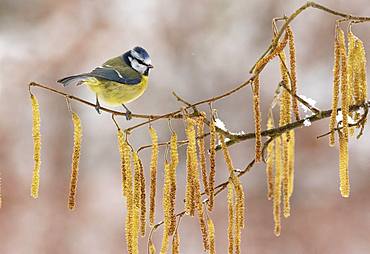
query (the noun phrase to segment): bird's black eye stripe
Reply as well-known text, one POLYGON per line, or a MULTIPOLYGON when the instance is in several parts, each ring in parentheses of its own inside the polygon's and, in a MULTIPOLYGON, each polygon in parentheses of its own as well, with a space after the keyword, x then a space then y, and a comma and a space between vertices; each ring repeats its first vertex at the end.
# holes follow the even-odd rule
POLYGON ((138 61, 138 63, 142 64, 143 65, 148 66, 148 64, 147 64, 141 60, 137 58, 133 58, 138 61))

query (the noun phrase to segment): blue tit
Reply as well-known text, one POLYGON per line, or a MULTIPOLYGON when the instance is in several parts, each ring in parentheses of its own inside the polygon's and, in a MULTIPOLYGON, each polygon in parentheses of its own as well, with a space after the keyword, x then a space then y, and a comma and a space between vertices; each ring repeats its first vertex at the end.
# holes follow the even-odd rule
POLYGON ((114 106, 121 105, 126 109, 126 118, 130 120, 131 113, 125 105, 127 103, 134 101, 144 93, 148 85, 148 77, 150 69, 153 68, 150 57, 146 50, 141 47, 136 47, 121 55, 108 60, 101 66, 88 73, 84 73, 63 78, 57 81, 65 86, 74 83, 87 85, 96 95, 96 109, 100 114, 100 106, 99 99, 101 99, 110 105, 114 106))

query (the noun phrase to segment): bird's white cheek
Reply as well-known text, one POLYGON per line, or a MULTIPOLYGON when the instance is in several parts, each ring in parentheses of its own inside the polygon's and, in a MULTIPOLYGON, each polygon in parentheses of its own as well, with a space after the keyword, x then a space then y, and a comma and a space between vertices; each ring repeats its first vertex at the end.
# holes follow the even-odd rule
POLYGON ((139 63, 134 58, 131 62, 131 64, 132 68, 133 68, 142 74, 146 71, 147 68, 148 67, 139 63))

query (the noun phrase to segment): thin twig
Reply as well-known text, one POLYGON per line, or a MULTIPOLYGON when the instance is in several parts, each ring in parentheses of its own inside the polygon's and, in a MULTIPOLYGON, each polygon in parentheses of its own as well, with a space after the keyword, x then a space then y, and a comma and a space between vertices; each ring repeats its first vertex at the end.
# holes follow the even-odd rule
MULTIPOLYGON (((140 147, 137 151, 139 154, 139 152, 148 148, 150 148, 154 145, 150 144, 146 144, 148 145, 144 145, 140 147)), ((180 146, 188 143, 188 140, 179 140, 181 141, 177 141, 177 145, 180 146)), ((166 141, 168 142, 164 142, 158 143, 159 148, 161 146, 166 146, 170 145, 170 141, 166 141)), ((210 135, 210 133, 206 133, 204 134, 196 137, 196 140, 206 137, 210 135)))
MULTIPOLYGON (((356 123, 350 124, 347 126, 351 127, 355 127, 359 128, 360 126, 362 127, 364 123, 367 119, 368 111, 369 113, 369 108, 366 106, 364 106, 365 111, 363 115, 361 117, 356 123)), ((333 130, 320 135, 315 138, 319 139, 329 135, 333 132, 338 131, 344 128, 343 127, 343 126, 335 128, 333 130)), ((359 135, 356 137, 359 138, 362 134, 362 129, 364 128, 361 128, 359 135)))
POLYGON ((306 107, 312 112, 316 114, 319 114, 320 112, 320 110, 312 105, 308 102, 298 95, 293 93, 286 85, 282 80, 279 84, 281 86, 286 90, 287 90, 290 95, 295 97, 298 101, 306 107))

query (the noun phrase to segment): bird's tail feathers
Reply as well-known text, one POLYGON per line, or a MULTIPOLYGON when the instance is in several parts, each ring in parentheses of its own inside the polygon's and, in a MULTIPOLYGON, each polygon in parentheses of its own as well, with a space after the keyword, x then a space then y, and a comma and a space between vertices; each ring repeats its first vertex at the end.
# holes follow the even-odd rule
POLYGON ((56 82, 63 84, 63 86, 67 86, 73 83, 80 84, 80 80, 81 82, 82 80, 87 78, 88 77, 87 74, 78 74, 80 75, 75 75, 66 77, 59 80, 56 82))

